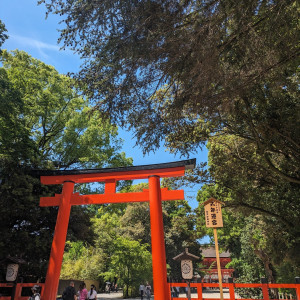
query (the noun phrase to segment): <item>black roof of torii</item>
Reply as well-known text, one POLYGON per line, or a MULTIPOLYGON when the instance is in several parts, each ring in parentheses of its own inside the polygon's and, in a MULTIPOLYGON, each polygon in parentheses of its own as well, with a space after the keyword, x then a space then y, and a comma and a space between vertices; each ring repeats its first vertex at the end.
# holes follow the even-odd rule
POLYGON ((173 162, 146 165, 132 166, 121 167, 111 168, 89 169, 83 169, 61 170, 33 170, 34 175, 41 176, 47 176, 68 175, 91 174, 98 173, 110 173, 124 171, 132 171, 147 170, 151 170, 169 168, 183 167, 184 165, 186 170, 195 168, 196 160, 195 158, 191 159, 173 162))

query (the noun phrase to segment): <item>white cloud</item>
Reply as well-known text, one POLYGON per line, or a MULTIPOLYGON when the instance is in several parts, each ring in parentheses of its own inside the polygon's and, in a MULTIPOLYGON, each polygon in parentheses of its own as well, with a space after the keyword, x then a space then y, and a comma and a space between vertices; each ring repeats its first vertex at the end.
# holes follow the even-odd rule
POLYGON ((48 56, 45 51, 49 50, 52 51, 56 51, 56 52, 60 51, 60 47, 57 45, 50 44, 37 40, 33 38, 15 35, 10 35, 9 38, 11 41, 21 46, 21 47, 18 48, 28 47, 36 49, 43 57, 48 58, 48 56))
POLYGON ((12 39, 14 39, 17 43, 29 46, 31 46, 35 47, 39 49, 46 49, 50 50, 59 51, 60 49, 61 48, 57 45, 54 45, 42 42, 38 40, 31 38, 22 36, 14 35, 12 35, 8 36, 12 39))
MULTIPOLYGON (((26 52, 33 57, 42 61, 47 64, 54 66, 59 72, 65 74, 68 72, 77 72, 81 63, 80 56, 69 49, 64 50, 60 50, 60 46, 51 41, 51 39, 49 43, 46 43, 34 38, 16 34, 12 34, 10 33, 8 38, 5 42, 2 48, 11 51, 17 49, 22 50, 26 52)), ((47 35, 43 39, 47 40, 47 35)))

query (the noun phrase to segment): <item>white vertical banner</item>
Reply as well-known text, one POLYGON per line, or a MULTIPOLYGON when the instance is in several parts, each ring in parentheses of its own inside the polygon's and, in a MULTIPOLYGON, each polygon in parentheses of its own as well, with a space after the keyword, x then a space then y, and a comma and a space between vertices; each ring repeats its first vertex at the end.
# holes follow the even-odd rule
POLYGON ((18 264, 10 264, 7 266, 6 281, 15 281, 17 277, 19 266, 18 264))
POLYGON ((192 260, 181 260, 181 267, 182 275, 183 279, 192 279, 193 277, 193 269, 192 260))

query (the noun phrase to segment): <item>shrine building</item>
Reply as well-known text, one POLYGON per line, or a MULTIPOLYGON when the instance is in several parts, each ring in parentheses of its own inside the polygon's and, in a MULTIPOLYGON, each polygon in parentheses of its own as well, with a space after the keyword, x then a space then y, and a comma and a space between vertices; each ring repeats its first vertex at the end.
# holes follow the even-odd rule
MULTIPOLYGON (((204 268, 200 270, 206 273, 206 274, 203 279, 203 282, 208 283, 217 283, 218 281, 218 275, 215 246, 210 246, 208 247, 201 247, 202 254, 203 258, 202 262, 201 262, 204 267, 204 268)), ((234 269, 230 268, 230 269, 226 268, 226 266, 230 261, 231 263, 230 253, 228 251, 220 253, 220 261, 222 278, 222 282, 228 282, 228 278, 233 276, 234 269)))

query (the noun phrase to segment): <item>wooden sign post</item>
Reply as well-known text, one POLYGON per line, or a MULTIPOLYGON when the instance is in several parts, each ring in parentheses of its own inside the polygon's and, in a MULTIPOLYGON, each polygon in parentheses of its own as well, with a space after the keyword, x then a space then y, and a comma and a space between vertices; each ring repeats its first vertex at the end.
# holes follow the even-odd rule
POLYGON ((182 276, 187 282, 187 296, 188 300, 191 300, 191 296, 190 281, 193 277, 193 266, 192 261, 200 259, 200 257, 194 255, 188 252, 188 248, 185 248, 185 251, 182 253, 173 258, 174 260, 179 261, 181 262, 181 266, 182 276))
POLYGON ((223 227, 223 224, 221 208, 221 204, 225 204, 224 203, 220 201, 213 198, 209 199, 203 203, 205 211, 206 228, 207 227, 212 227, 214 232, 216 255, 217 262, 218 276, 220 291, 220 296, 221 300, 224 300, 223 293, 222 280, 221 269, 219 253, 218 241, 217 232, 217 227, 223 227))

